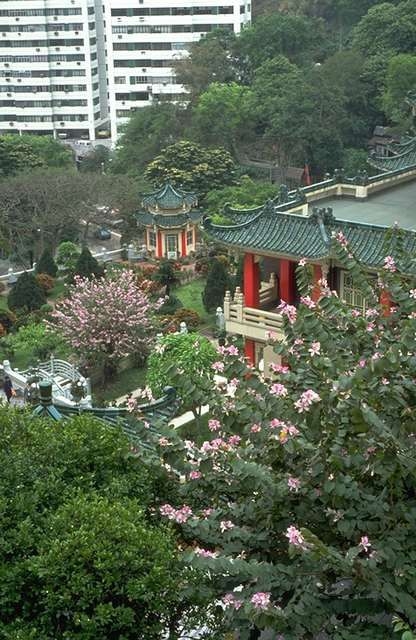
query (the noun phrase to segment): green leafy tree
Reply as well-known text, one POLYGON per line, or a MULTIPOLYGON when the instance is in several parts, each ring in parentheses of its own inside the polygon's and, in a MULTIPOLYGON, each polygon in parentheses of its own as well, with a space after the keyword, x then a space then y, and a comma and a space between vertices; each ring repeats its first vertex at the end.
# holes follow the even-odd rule
POLYGON ((372 6, 353 31, 352 45, 367 56, 377 55, 381 51, 389 51, 393 53, 413 53, 416 46, 416 18, 413 0, 404 0, 396 5, 386 2, 372 6))
MULTIPOLYGON (((183 108, 169 103, 156 103, 149 106, 136 110, 127 123, 119 140, 111 166, 111 172, 119 174, 127 174, 142 177, 143 170, 148 163, 160 153, 163 148, 177 141, 184 136, 186 123, 189 116, 183 108)), ((146 192, 146 183, 140 186, 142 192, 146 192)))
POLYGON ((55 262, 51 252, 49 248, 45 248, 39 260, 36 265, 36 273, 45 273, 49 275, 54 278, 56 277, 58 270, 57 264, 55 262))
POLYGON ((235 81, 239 78, 239 71, 234 53, 234 49, 236 45, 236 37, 234 33, 222 30, 215 30, 191 45, 189 49, 189 55, 182 58, 175 63, 175 70, 178 82, 184 85, 190 93, 191 104, 194 104, 202 93, 208 90, 212 83, 226 84, 235 81))
POLYGON ((35 276, 32 273, 24 272, 18 278, 16 282, 13 286, 8 296, 8 305, 10 309, 17 310, 32 311, 38 309, 44 304, 46 303, 46 296, 44 291, 37 281, 35 276))
POLYGON ((193 112, 196 135, 203 144, 210 145, 216 145, 220 144, 232 152, 236 145, 242 138, 247 139, 250 135, 250 130, 253 126, 250 105, 252 101, 250 99, 251 93, 250 88, 234 83, 221 84, 217 82, 211 84, 205 92, 200 96, 193 112))
POLYGON ((224 187, 220 189, 215 189, 208 192, 204 200, 205 204, 204 208, 210 215, 223 217, 227 215, 223 210, 226 203, 237 209, 241 207, 242 209, 249 208, 264 204, 267 200, 276 197, 278 193, 277 187, 269 183, 255 181, 247 175, 243 175, 238 181, 236 185, 224 187))
POLYGON ((71 166, 73 162, 71 151, 58 141, 49 136, 23 135, 24 136, 9 134, 0 136, 0 175, 7 176, 14 175, 22 171, 28 171, 35 168, 50 167, 58 168, 71 166))
POLYGON ((204 306, 207 311, 213 311, 218 307, 222 307, 225 293, 229 285, 229 278, 225 267, 222 261, 214 258, 211 263, 210 269, 208 273, 206 284, 202 296, 204 306))
POLYGON ((58 246, 56 258, 56 262, 68 282, 72 281, 76 266, 81 252, 78 246, 74 243, 70 241, 67 241, 62 243, 58 246))
POLYGON ((4 637, 51 639, 69 637, 81 640, 113 637, 131 639, 138 637, 161 640, 168 628, 174 634, 179 622, 191 605, 186 589, 192 590, 193 575, 186 571, 179 560, 174 538, 154 513, 159 501, 173 495, 165 485, 166 473, 154 465, 150 456, 142 459, 119 429, 112 428, 90 417, 77 417, 57 423, 2 409, 0 423, 0 489, 2 497, 2 543, 0 547, 0 635, 4 637))
POLYGON ((386 81, 386 87, 383 96, 383 108, 388 118, 394 123, 406 127, 411 119, 410 108, 406 101, 406 97, 409 91, 413 91, 416 86, 416 55, 408 54, 399 54, 391 59, 387 68, 386 81))
POLYGON ((103 267, 99 264, 96 258, 94 258, 89 249, 86 245, 84 245, 81 252, 78 256, 74 269, 74 275, 89 279, 94 278, 100 278, 104 275, 104 271, 103 267))
POLYGON ((185 141, 181 141, 165 148, 147 167, 144 177, 156 185, 159 185, 168 181, 187 190, 195 191, 201 196, 211 189, 234 183, 235 164, 229 152, 222 148, 214 149, 207 149, 195 143, 185 141))
POLYGON ((83 157, 79 164, 79 172, 88 172, 103 173, 110 168, 112 159, 110 150, 105 145, 96 145, 89 154, 83 157))
MULTIPOLYGON (((298 308, 282 304, 285 340, 275 345, 284 364, 276 364, 262 377, 247 364, 235 343, 226 344, 214 365, 226 381, 212 389, 208 425, 213 439, 183 442, 175 430, 165 431, 164 461, 169 461, 181 492, 176 503, 163 505, 161 511, 189 542, 184 556, 196 568, 203 568, 212 590, 212 602, 224 601, 223 629, 245 638, 280 637, 292 639, 325 637, 342 640, 385 640, 393 637, 394 615, 402 619, 406 640, 416 631, 416 588, 413 569, 416 557, 414 498, 416 459, 413 453, 416 396, 414 384, 416 369, 415 348, 416 282, 405 252, 399 261, 387 255, 376 280, 370 281, 364 269, 355 261, 347 239, 341 234, 332 242, 336 261, 350 273, 368 303, 367 310, 352 309, 322 283, 319 300, 313 301, 312 266, 307 264, 298 268, 298 284, 302 298, 298 308), (388 307, 378 302, 383 291, 391 296, 388 307)), ((400 234, 394 233, 390 241, 400 248, 400 234)))
POLYGON ((212 365, 217 357, 215 348, 206 337, 193 333, 176 333, 167 335, 160 339, 154 351, 148 358, 148 369, 146 377, 146 382, 150 387, 155 397, 162 396, 165 386, 174 386, 181 401, 181 406, 184 411, 192 410, 197 419, 200 415, 201 406, 205 403, 207 391, 212 385, 214 372, 212 365))
POLYGON ((23 354, 27 358, 25 365, 34 364, 39 360, 45 360, 52 355, 65 358, 69 356, 69 350, 60 337, 48 330, 44 323, 38 322, 31 322, 28 324, 20 327, 19 330, 13 333, 9 333, 6 337, 2 338, 1 345, 8 357, 12 359, 16 356, 20 359, 23 354))
POLYGON ((177 272, 175 270, 175 263, 170 260, 162 260, 159 264, 158 268, 152 275, 152 279, 160 283, 161 286, 165 287, 165 295, 170 297, 171 290, 179 281, 177 272))

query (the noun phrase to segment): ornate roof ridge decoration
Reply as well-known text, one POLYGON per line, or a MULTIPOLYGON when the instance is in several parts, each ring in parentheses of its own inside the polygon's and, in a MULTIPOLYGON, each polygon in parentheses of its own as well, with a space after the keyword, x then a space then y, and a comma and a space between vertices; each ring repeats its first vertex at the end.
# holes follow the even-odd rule
POLYGON ((145 404, 138 405, 135 410, 139 414, 139 418, 133 418, 126 407, 71 407, 54 405, 52 401, 52 389, 51 382, 46 380, 39 383, 40 404, 33 410, 32 415, 36 417, 48 417, 56 421, 72 418, 76 416, 85 415, 91 416, 112 427, 120 427, 131 441, 140 443, 140 447, 150 448, 141 437, 143 429, 157 432, 158 424, 168 424, 176 414, 179 407, 179 401, 174 387, 165 387, 164 394, 161 398, 145 404))
POLYGON ((187 191, 173 186, 168 180, 164 185, 152 192, 147 194, 144 194, 142 200, 142 206, 145 210, 162 211, 177 211, 179 210, 188 211, 192 208, 198 206, 198 198, 196 193, 187 191))
MULTIPOLYGON (((280 210, 279 206, 271 207, 268 202, 259 213, 244 222, 227 225, 214 225, 210 219, 204 219, 204 227, 212 239, 229 246, 269 255, 275 254, 291 258, 295 260, 302 258, 319 261, 328 258, 335 257, 333 249, 333 237, 341 231, 351 246, 351 251, 364 265, 375 268, 382 265, 385 255, 395 255, 397 246, 395 238, 400 231, 404 252, 409 255, 416 255, 416 235, 414 231, 405 230, 355 221, 336 219, 331 208, 314 208, 311 214, 307 216, 280 210)), ((414 264, 405 270, 410 272, 416 270, 414 264)))
POLYGON ((368 163, 372 166, 384 172, 396 171, 397 170, 409 168, 416 166, 416 135, 415 137, 405 138, 399 143, 389 145, 388 148, 392 155, 388 156, 377 156, 374 151, 368 158, 368 163))

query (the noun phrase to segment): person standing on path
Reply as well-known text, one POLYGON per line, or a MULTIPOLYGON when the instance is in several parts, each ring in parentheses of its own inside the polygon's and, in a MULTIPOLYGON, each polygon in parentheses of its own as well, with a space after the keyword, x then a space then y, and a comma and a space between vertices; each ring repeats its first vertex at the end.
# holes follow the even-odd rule
POLYGON ((12 382, 9 376, 7 375, 6 374, 3 385, 3 389, 7 399, 7 402, 10 403, 10 400, 14 393, 12 382))

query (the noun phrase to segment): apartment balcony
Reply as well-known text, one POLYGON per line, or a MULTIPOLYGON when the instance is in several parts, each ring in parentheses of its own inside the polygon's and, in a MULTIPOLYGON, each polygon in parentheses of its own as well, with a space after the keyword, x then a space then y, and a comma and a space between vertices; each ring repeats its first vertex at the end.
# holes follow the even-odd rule
POLYGON ((237 334, 260 343, 266 343, 272 338, 275 340, 284 340, 283 320, 281 314, 268 310, 278 305, 276 276, 272 274, 268 283, 262 282, 259 295, 260 309, 245 306, 244 301, 244 296, 238 286, 232 299, 230 292, 226 292, 224 300, 224 310, 225 326, 227 333, 232 333, 237 334))

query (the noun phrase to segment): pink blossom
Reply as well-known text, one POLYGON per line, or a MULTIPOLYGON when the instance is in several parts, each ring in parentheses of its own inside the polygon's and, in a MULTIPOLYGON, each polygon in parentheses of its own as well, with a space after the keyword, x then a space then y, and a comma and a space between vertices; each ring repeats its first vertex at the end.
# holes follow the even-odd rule
POLYGON ((315 341, 317 342, 312 342, 311 347, 308 349, 309 353, 311 356, 320 355, 320 350, 321 346, 319 341, 315 341))
POLYGON ((276 333, 272 331, 265 331, 265 339, 269 341, 277 341, 279 337, 280 336, 276 333))
POLYGON ((299 261, 299 266, 303 266, 302 267, 306 265, 306 260, 305 258, 301 258, 299 261))
POLYGON ((195 555, 206 558, 215 558, 218 556, 218 552, 213 552, 204 548, 196 547, 194 551, 195 555))
POLYGON ((313 404, 319 402, 321 399, 319 395, 314 391, 309 389, 303 392, 299 400, 294 403, 295 407, 299 413, 307 412, 313 404))
POLYGON ((369 322, 368 324, 367 322, 366 328, 367 332, 371 332, 370 333, 374 331, 376 326, 374 322, 369 322))
POLYGON ((199 471, 194 470, 189 473, 189 479, 192 480, 196 480, 201 478, 202 477, 202 473, 199 471))
POLYGON ((257 433, 261 431, 261 426, 258 424, 253 424, 251 427, 250 431, 253 433, 257 433))
POLYGON ((362 315, 360 311, 356 309, 353 309, 351 312, 351 314, 353 318, 357 318, 361 316, 362 315))
POLYGON ((209 429, 212 431, 217 431, 221 428, 221 424, 218 420, 214 419, 209 419, 208 424, 209 429))
POLYGON ((391 256, 386 256, 384 259, 384 267, 383 267, 386 271, 393 272, 397 271, 397 269, 394 258, 391 256))
POLYGON ((217 372, 223 372, 225 367, 224 363, 220 361, 217 361, 212 364, 212 369, 217 372))
POLYGON ((255 608, 260 609, 267 609, 270 605, 270 601, 271 593, 269 592, 257 592, 252 596, 251 601, 251 602, 255 608))
POLYGON ((299 479, 291 476, 288 477, 287 484, 288 486, 290 491, 298 492, 299 488, 300 490, 301 483, 299 479))
POLYGON ((359 366, 360 368, 364 368, 366 365, 366 360, 364 359, 360 359, 359 362, 359 366))
POLYGON ((164 447, 171 445, 171 442, 165 437, 160 437, 158 441, 159 445, 159 446, 164 447))
POLYGON ((382 379, 381 377, 381 381, 382 385, 386 386, 390 384, 389 380, 387 378, 383 377, 382 379))
POLYGON ((371 308, 366 310, 365 315, 366 318, 373 318, 378 316, 379 314, 377 310, 378 309, 371 308))
POLYGON ((231 446, 235 446, 239 445, 241 441, 241 437, 237 435, 233 435, 228 438, 228 444, 231 446))
POLYGON ((271 387, 270 388, 270 392, 271 394, 279 397, 283 397, 287 396, 288 392, 287 388, 282 384, 278 383, 273 383, 271 387))
POLYGON ((223 534, 226 530, 227 531, 232 529, 236 526, 229 520, 225 521, 221 521, 220 524, 220 530, 223 534))
POLYGON ((361 547, 362 550, 367 553, 370 547, 372 546, 367 536, 362 536, 360 540, 360 542, 358 546, 361 547))
POLYGON ((409 296, 414 299, 416 299, 416 289, 411 289, 409 292, 409 296))
POLYGON ((296 320, 297 316, 297 310, 295 306, 287 304, 286 302, 282 300, 280 305, 277 308, 278 312, 279 310, 282 316, 283 315, 287 317, 290 324, 294 324, 296 320))
POLYGON ((209 517, 210 517, 214 510, 215 509, 209 508, 202 510, 202 514, 205 519, 209 517))
POLYGON ((232 593, 228 593, 223 596, 222 601, 226 608, 231 607, 237 610, 242 606, 243 602, 242 600, 238 599, 236 599, 234 595, 232 593))
POLYGON ((281 374, 285 374, 289 372, 289 368, 290 367, 279 364, 274 363, 270 363, 269 367, 274 373, 281 374))
POLYGON ((316 307, 316 303, 309 297, 311 296, 303 296, 300 298, 300 302, 306 306, 311 309, 313 309, 316 307))
POLYGON ((336 239, 342 247, 346 248, 348 246, 348 242, 345 236, 342 232, 338 232, 335 236, 336 239))
POLYGON ((291 544, 295 546, 304 548, 305 546, 305 540, 303 536, 299 530, 294 526, 292 525, 293 526, 289 526, 287 530, 285 535, 289 540, 289 544, 291 544))
POLYGON ((193 513, 190 507, 189 507, 185 505, 175 512, 175 521, 178 523, 186 523, 189 518, 193 515, 193 513))
POLYGON ((168 504, 163 504, 159 509, 161 515, 167 517, 172 520, 174 519, 176 511, 172 506, 168 504))

